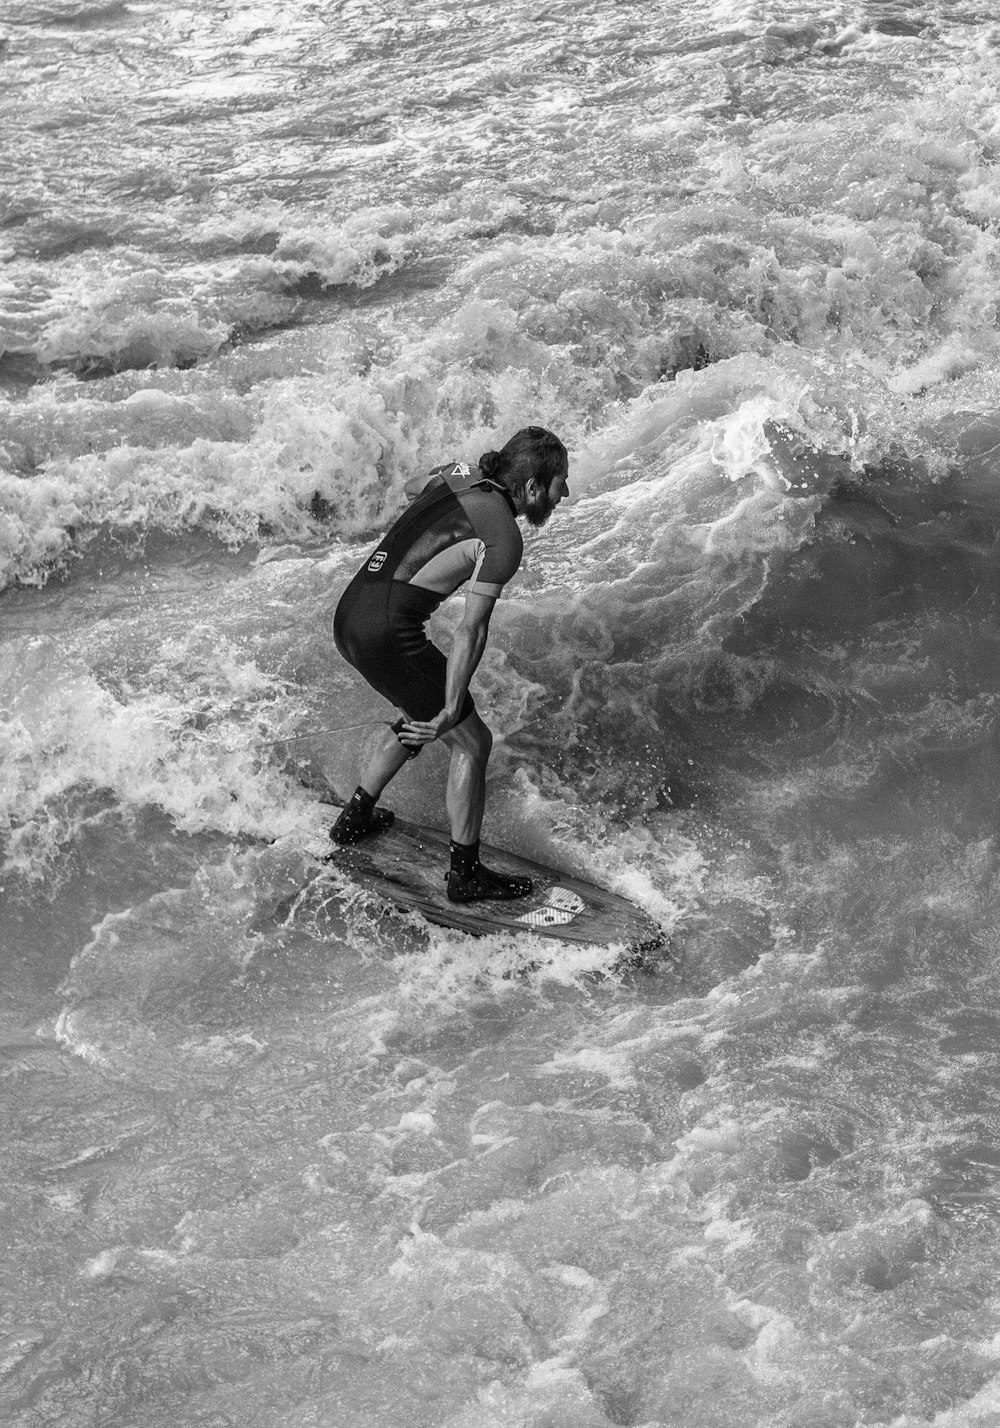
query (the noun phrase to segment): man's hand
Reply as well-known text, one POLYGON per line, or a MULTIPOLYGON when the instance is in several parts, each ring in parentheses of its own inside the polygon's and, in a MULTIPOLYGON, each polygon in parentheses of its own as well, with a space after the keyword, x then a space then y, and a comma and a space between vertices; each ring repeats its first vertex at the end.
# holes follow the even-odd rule
POLYGON ((459 722, 459 713, 444 709, 431 721, 406 720, 396 736, 400 742, 409 747, 418 747, 424 744, 435 741, 459 722))

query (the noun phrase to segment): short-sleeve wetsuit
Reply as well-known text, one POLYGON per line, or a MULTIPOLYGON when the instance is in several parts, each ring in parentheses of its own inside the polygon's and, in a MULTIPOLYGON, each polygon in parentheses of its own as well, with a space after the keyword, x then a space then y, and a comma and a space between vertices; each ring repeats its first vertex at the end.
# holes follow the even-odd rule
MULTIPOLYGON (((335 642, 340 653, 381 694, 410 718, 428 722, 441 712, 446 702, 446 657, 426 637, 425 622, 442 601, 468 580, 468 590, 496 598, 519 566, 524 548, 512 500, 506 488, 460 462, 436 468, 417 497, 387 532, 347 588, 337 608, 334 625, 335 642)), ((459 718, 464 721, 476 706, 468 693, 459 718)))

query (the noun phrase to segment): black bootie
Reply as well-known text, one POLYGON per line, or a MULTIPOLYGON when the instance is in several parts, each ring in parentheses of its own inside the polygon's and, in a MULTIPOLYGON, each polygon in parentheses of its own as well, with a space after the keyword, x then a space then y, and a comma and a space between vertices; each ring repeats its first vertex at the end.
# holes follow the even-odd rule
POLYGON ((376 808, 376 799, 359 785, 354 794, 330 830, 330 838, 339 845, 350 845, 388 829, 395 820, 392 811, 376 808))
POLYGON ((487 900, 510 900, 527 897, 532 892, 532 883, 529 878, 504 875, 487 868, 479 860, 479 839, 468 845, 451 842, 451 867, 447 877, 447 896, 452 902, 465 903, 487 900))

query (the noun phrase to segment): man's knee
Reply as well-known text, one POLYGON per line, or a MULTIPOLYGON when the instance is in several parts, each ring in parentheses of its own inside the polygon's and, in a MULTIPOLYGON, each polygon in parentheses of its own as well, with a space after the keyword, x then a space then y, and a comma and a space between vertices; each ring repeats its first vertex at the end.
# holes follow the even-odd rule
POLYGON ((480 718, 478 735, 480 743, 479 746, 479 756, 483 764, 489 759, 493 744, 493 736, 491 730, 480 718))
POLYGON ((477 763, 485 765, 489 758, 493 743, 493 737, 491 731, 478 714, 475 712, 448 733, 445 738, 454 751, 461 751, 477 763))

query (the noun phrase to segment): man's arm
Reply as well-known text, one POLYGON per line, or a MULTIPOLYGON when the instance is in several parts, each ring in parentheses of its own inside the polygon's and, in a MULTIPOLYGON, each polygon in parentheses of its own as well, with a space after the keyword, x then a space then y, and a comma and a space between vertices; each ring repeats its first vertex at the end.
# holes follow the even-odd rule
POLYGON ((433 741, 458 723, 472 677, 479 664, 487 642, 489 621, 497 598, 470 591, 466 596, 463 617, 456 630, 447 663, 445 708, 431 721, 405 721, 399 734, 400 742, 414 746, 433 741))

